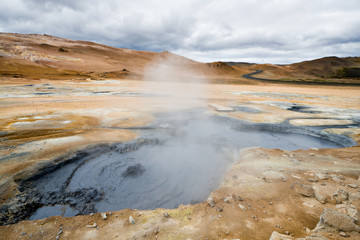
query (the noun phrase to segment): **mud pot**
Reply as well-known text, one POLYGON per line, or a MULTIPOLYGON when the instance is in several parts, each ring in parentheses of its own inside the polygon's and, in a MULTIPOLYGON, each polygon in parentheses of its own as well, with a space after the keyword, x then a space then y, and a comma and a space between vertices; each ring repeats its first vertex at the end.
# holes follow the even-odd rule
POLYGON ((108 145, 98 145, 79 152, 70 158, 58 160, 59 165, 46 167, 35 176, 21 183, 20 193, 17 197, 16 205, 11 200, 1 208, 1 225, 13 223, 26 219, 39 219, 55 215, 68 216, 82 215, 97 212, 113 211, 127 208, 138 209, 175 208, 182 204, 192 204, 204 201, 219 185, 225 172, 237 158, 240 150, 249 147, 277 148, 287 150, 315 148, 329 148, 346 147, 356 145, 351 139, 340 135, 326 134, 320 130, 327 127, 298 127, 291 125, 286 121, 280 124, 252 123, 235 119, 208 115, 205 109, 197 109, 187 112, 160 114, 152 125, 137 130, 142 137, 133 142, 108 145))

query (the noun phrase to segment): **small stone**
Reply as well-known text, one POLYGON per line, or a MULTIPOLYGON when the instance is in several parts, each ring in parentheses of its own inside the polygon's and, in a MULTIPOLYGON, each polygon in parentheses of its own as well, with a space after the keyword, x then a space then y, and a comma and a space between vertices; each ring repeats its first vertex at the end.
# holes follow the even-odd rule
POLYGON ((158 229, 155 229, 154 232, 154 234, 158 234, 159 230, 158 232, 158 229))
POLYGON ((348 236, 345 232, 341 231, 340 230, 339 235, 343 237, 348 237, 348 236))
POLYGON ((218 207, 215 209, 219 212, 222 212, 224 210, 220 207, 218 207))
POLYGON ((270 237, 269 240, 291 240, 294 239, 290 236, 278 233, 279 232, 274 231, 270 237))
POLYGON ((341 175, 330 175, 331 179, 336 182, 339 183, 340 183, 345 180, 345 177, 341 175))
POLYGON ((230 197, 225 197, 224 200, 225 203, 230 203, 230 202, 232 199, 232 197, 228 196, 230 197))
POLYGON ((166 212, 164 212, 164 216, 165 218, 169 218, 171 216, 166 212))
POLYGON ((287 235, 290 235, 290 232, 289 231, 285 231, 286 236, 287 235))
POLYGON ((229 235, 229 232, 225 232, 225 235, 229 235))
POLYGON ((327 197, 323 196, 320 192, 320 189, 316 187, 313 188, 314 190, 315 197, 320 203, 325 204, 327 201, 327 197))
POLYGON ((19 235, 24 236, 27 234, 27 233, 24 232, 19 235))
POLYGON ((269 205, 273 205, 273 202, 271 201, 268 202, 269 205))
POLYGON ((86 225, 87 228, 96 228, 98 226, 96 225, 98 224, 94 223, 91 225, 86 225))
POLYGON ((101 216, 104 221, 105 219, 106 221, 107 217, 106 213, 101 213, 101 216))
POLYGON ((312 186, 303 184, 298 182, 295 182, 295 183, 291 185, 291 189, 292 189, 297 193, 303 196, 308 197, 313 197, 315 194, 313 189, 312 186))
POLYGON ((238 204, 239 208, 242 208, 240 209, 245 210, 247 208, 241 204, 238 204))
POLYGON ((303 205, 309 207, 314 208, 315 206, 316 205, 306 202, 304 202, 303 205))
POLYGON ((186 218, 189 220, 193 219, 189 216, 186 218))
POLYGON ((357 189, 358 187, 358 185, 356 184, 349 184, 347 185, 351 188, 357 189))
POLYGON ((238 194, 238 197, 237 195, 235 199, 238 201, 244 201, 243 197, 242 199, 238 194))
POLYGON ((213 198, 211 197, 210 196, 207 200, 207 202, 210 207, 214 207, 215 206, 215 202, 213 198))
POLYGON ((343 201, 344 201, 348 200, 349 194, 347 191, 343 190, 339 190, 339 195, 343 201))
POLYGON ((134 224, 135 224, 135 219, 131 216, 129 216, 129 223, 134 224))
POLYGON ((308 178, 309 183, 310 182, 314 182, 314 183, 318 182, 318 180, 314 178, 308 178))
POLYGON ((90 213, 90 216, 93 216, 94 214, 95 213, 90 213))
POLYGON ((328 179, 328 175, 323 173, 317 172, 319 173, 315 173, 315 176, 320 180, 327 180, 328 179))

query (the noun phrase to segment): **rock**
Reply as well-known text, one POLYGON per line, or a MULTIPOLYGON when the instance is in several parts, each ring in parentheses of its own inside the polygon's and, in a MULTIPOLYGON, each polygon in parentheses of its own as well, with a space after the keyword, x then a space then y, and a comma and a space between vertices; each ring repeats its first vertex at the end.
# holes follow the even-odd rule
POLYGON ((219 212, 222 212, 224 210, 220 207, 218 207, 215 209, 219 212))
POLYGON ((329 208, 325 208, 320 217, 320 220, 316 228, 321 228, 322 226, 326 227, 330 227, 334 228, 339 231, 343 231, 347 232, 354 231, 360 232, 360 227, 355 224, 355 220, 352 218, 344 214, 338 212, 329 208))
POLYGON ((91 225, 86 225, 87 228, 96 228, 98 226, 96 225, 98 224, 94 223, 91 225))
POLYGON ((318 182, 318 180, 314 178, 308 178, 309 183, 310 182, 314 182, 314 183, 318 182))
POLYGON ((238 201, 244 201, 243 197, 242 199, 241 196, 237 195, 233 195, 233 198, 238 201))
POLYGON ((348 198, 350 202, 351 201, 355 201, 360 200, 360 192, 356 192, 358 193, 350 193, 348 198))
POLYGON ((321 193, 319 188, 317 187, 313 187, 315 197, 320 203, 325 204, 327 201, 327 197, 323 196, 321 193))
POLYGON ((303 205, 309 207, 314 208, 315 206, 316 205, 306 202, 304 202, 303 205))
POLYGON ((279 180, 286 181, 286 179, 281 173, 273 171, 267 171, 262 174, 263 176, 264 181, 269 182, 271 182, 271 180, 279 180))
POLYGON ((230 196, 226 197, 224 199, 225 204, 226 203, 230 203, 230 202, 233 198, 230 196))
POLYGON ((129 223, 134 224, 135 224, 135 219, 131 216, 129 216, 129 223))
POLYGON ((311 235, 306 237, 307 238, 296 239, 299 240, 329 240, 329 239, 319 234, 314 233, 312 234, 311 235))
POLYGON ((291 185, 291 188, 297 193, 303 196, 308 197, 313 197, 315 194, 313 189, 312 186, 303 184, 298 182, 295 182, 295 183, 291 185))
POLYGON ((341 175, 330 175, 331 179, 336 182, 339 183, 340 183, 345 180, 345 177, 341 175))
POLYGON ((269 240, 293 240, 294 238, 290 236, 278 233, 279 232, 274 231, 270 237, 269 240))
POLYGON ((105 219, 106 221, 107 217, 106 213, 101 213, 101 216, 104 221, 105 219))
POLYGON ((337 204, 341 204, 344 201, 348 200, 349 196, 349 193, 347 191, 343 190, 339 190, 339 191, 335 193, 332 195, 332 199, 334 199, 335 200, 337 204))
POLYGON ((315 172, 315 176, 320 180, 327 180, 328 179, 328 175, 324 173, 317 172, 316 174, 315 172))
POLYGON ((348 236, 345 232, 341 231, 340 230, 339 235, 343 237, 348 237, 348 236))
POLYGON ((357 189, 358 187, 358 185, 356 184, 349 184, 347 185, 351 188, 357 189))
POLYGON ((215 203, 212 197, 209 197, 207 200, 207 202, 210 207, 214 207, 215 205, 215 203))
POLYGON ((245 210, 247 208, 241 204, 238 204, 239 208, 242 208, 240 209, 245 210))
POLYGON ((59 50, 57 51, 62 52, 67 52, 69 51, 61 47, 57 49, 59 50))
POLYGON ((340 204, 336 205, 336 207, 338 210, 338 212, 345 214, 348 216, 349 216, 355 220, 355 222, 358 222, 359 220, 359 213, 356 207, 350 203, 345 203, 347 204, 340 204))
POLYGON ((165 218, 169 218, 171 216, 166 212, 164 212, 164 216, 165 218))
POLYGON ((61 226, 57 234, 56 239, 57 240, 59 240, 62 233, 63 231, 61 226))

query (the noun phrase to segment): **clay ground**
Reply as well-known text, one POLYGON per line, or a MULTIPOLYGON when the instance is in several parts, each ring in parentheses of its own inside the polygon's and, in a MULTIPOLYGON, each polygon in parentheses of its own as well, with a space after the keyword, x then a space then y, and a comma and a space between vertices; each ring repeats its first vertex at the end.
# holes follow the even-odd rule
MULTIPOLYGON (((113 142, 125 142, 136 139, 139 135, 135 128, 150 124, 156 118, 154 114, 172 110, 175 105, 177 111, 198 107, 208 108, 209 114, 226 116, 254 122, 279 123, 290 118, 290 123, 297 126, 331 125, 332 127, 323 131, 347 135, 359 143, 360 139, 359 123, 354 121, 360 117, 360 87, 309 86, 264 84, 258 85, 245 85, 174 83, 170 86, 180 92, 201 89, 201 101, 194 99, 178 100, 156 93, 163 85, 158 82, 151 82, 151 89, 143 81, 127 80, 81 81, 13 80, 1 80, 0 119, 0 132, 2 140, 0 144, 0 181, 1 203, 18 194, 17 182, 31 176, 47 163, 61 155, 69 154, 90 145, 113 142), (217 111, 231 106, 247 106, 259 112, 217 111), (287 110, 293 104, 308 106, 314 113, 287 110), (352 127, 335 128, 336 125, 351 125, 352 127)), ((225 175, 220 187, 211 194, 215 206, 211 207, 206 201, 193 205, 183 205, 175 209, 158 209, 151 211, 125 209, 107 214, 107 219, 103 220, 98 212, 92 215, 65 218, 58 216, 32 221, 23 221, 16 224, 0 227, 0 239, 269 239, 274 231, 288 235, 288 239, 304 238, 315 233, 330 239, 342 239, 338 228, 313 231, 324 209, 329 208, 347 213, 349 208, 357 210, 360 206, 359 178, 360 170, 360 147, 287 151, 276 149, 254 148, 240 151, 235 163, 225 175), (315 192, 307 197, 294 187, 298 183, 311 186, 315 192), (339 192, 346 192, 347 196, 339 200, 339 192), (135 224, 129 223, 129 215, 135 219, 135 224), (326 198, 323 204, 320 196, 326 198), (164 217, 165 211, 170 216, 164 217), (97 227, 89 227, 95 223, 97 227)), ((360 239, 360 233, 349 230, 344 232, 352 239, 360 239)))

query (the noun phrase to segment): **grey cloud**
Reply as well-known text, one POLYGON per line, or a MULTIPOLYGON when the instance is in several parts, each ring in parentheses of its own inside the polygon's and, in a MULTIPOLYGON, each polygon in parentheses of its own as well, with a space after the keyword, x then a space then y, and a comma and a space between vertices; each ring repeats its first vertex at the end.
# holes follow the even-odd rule
POLYGON ((198 60, 212 61, 229 59, 236 60, 252 59, 262 61, 268 60, 272 62, 289 62, 299 59, 315 58, 330 55, 360 55, 359 49, 360 41, 360 2, 356 0, 339 1, 335 0, 322 1, 282 0, 229 0, 225 1, 185 0, 179 1, 141 0, 125 1, 109 0, 105 1, 85 0, 14 0, 10 1, 0 0, 2 8, 0 10, 0 31, 47 34, 74 39, 95 41, 101 43, 119 47, 153 51, 170 50, 198 60))

